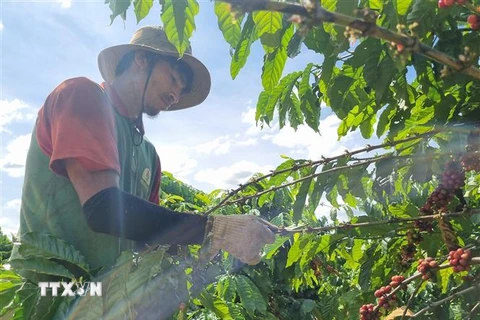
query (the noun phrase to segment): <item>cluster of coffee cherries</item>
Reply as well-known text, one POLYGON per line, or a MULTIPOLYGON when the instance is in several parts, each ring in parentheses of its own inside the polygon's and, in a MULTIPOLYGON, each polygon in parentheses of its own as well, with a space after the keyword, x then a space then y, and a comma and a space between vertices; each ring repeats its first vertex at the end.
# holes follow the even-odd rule
POLYGON ((469 135, 467 139, 466 153, 462 157, 461 161, 463 166, 466 171, 480 171, 480 155, 478 151, 480 148, 480 133, 477 128, 477 130, 472 130, 469 135))
POLYGON ((409 243, 401 248, 401 251, 399 256, 398 257, 398 262, 403 269, 408 269, 413 261, 415 260, 415 255, 417 251, 416 246, 415 244, 411 243, 409 243))
POLYGON ((456 4, 461 5, 465 4, 468 1, 466 0, 439 0, 438 3, 438 7, 441 8, 447 8, 452 6, 456 4))
POLYGON ((310 266, 311 268, 314 272, 314 276, 317 278, 321 276, 321 270, 320 272, 318 261, 314 260, 313 259, 310 263, 310 266))
POLYGON ((480 28, 480 17, 477 15, 473 14, 468 16, 467 21, 470 25, 473 30, 479 30, 480 28))
POLYGON ((468 1, 466 0, 438 0, 438 7, 441 9, 450 7, 454 5, 455 3, 459 5, 465 4, 468 1))
MULTIPOLYGON (((392 276, 390 284, 382 287, 375 291, 374 295, 378 300, 378 307, 388 310, 395 305, 397 298, 395 294, 388 295, 392 292, 392 289, 398 287, 405 279, 405 277, 400 275, 392 276)), ((375 306, 374 304, 366 304, 361 307, 359 311, 362 320, 367 319, 379 319, 382 313, 378 310, 374 312, 375 306)))
POLYGON ((468 271, 470 268, 470 262, 472 257, 471 252, 470 250, 465 250, 461 248, 458 249, 453 251, 449 251, 449 258, 448 258, 450 266, 452 266, 454 272, 468 271))
POLYGON ((406 234, 407 242, 410 244, 420 244, 423 239, 423 238, 420 232, 410 229, 412 230, 408 230, 406 234))
POLYGON ((468 16, 467 21, 470 25, 473 30, 479 30, 480 28, 480 18, 479 16, 475 14, 472 14, 468 16))
POLYGON ((456 190, 465 186, 465 171, 461 167, 460 163, 452 160, 446 163, 444 172, 442 174, 442 183, 446 190, 456 190))
POLYGON ((425 258, 427 259, 420 259, 418 264, 417 271, 421 273, 422 274, 422 278, 423 280, 427 280, 431 278, 433 274, 432 269, 436 269, 439 266, 437 261, 430 257, 425 258))
POLYGON ((415 260, 415 255, 417 251, 416 245, 420 243, 423 239, 422 235, 418 231, 414 230, 407 230, 406 236, 408 244, 402 247, 400 254, 398 258, 398 263, 405 269, 409 267, 411 263, 415 260))
POLYGON ((449 189, 442 183, 437 186, 437 187, 428 198, 426 203, 421 207, 420 212, 425 214, 429 214, 436 210, 442 211, 446 211, 448 205, 454 196, 454 189, 449 189))
POLYGON ((462 157, 462 164, 466 171, 480 171, 480 156, 475 152, 471 152, 473 153, 467 153, 463 156, 462 157))
POLYGON ((361 320, 375 320, 380 319, 381 314, 380 313, 378 310, 374 312, 375 306, 374 304, 367 304, 361 306, 359 311, 361 320))
MULTIPOLYGON (((455 190, 462 188, 465 184, 465 173, 460 163, 454 160, 452 160, 446 163, 444 171, 441 178, 441 182, 429 197, 424 205, 420 209, 420 215, 430 215, 435 211, 442 212, 446 212, 448 206, 455 194, 455 190)), ((422 231, 426 231, 430 232, 434 229, 431 220, 417 220, 415 223, 416 228, 422 231)))
POLYGON ((375 291, 375 295, 378 299, 378 303, 379 307, 383 308, 386 310, 388 310, 396 304, 396 295, 394 294, 388 296, 386 295, 390 293, 392 289, 393 288, 389 285, 386 286, 381 288, 375 291))

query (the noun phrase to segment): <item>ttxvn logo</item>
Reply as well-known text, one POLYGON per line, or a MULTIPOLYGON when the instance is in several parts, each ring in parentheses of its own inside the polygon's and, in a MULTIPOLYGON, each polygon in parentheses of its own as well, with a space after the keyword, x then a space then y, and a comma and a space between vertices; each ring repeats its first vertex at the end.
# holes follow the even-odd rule
POLYGON ((82 282, 84 283, 76 282, 39 282, 38 285, 41 289, 40 296, 49 296, 47 295, 56 296, 60 295, 61 296, 86 296, 87 294, 90 296, 102 296, 102 282, 82 282), (59 289, 62 289, 60 294, 59 289))

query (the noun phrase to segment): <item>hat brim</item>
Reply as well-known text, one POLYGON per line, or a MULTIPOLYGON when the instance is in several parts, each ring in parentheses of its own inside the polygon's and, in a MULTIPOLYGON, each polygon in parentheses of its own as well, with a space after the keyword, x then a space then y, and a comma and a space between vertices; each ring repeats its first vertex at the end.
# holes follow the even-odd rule
MULTIPOLYGON (((204 64, 190 54, 184 53, 182 60, 191 68, 193 75, 192 84, 190 92, 181 95, 178 103, 171 106, 168 111, 180 110, 198 105, 204 101, 210 92, 211 82, 210 73, 204 64)), ((115 77, 115 71, 118 64, 124 55, 135 50, 143 50, 153 52, 162 55, 179 57, 177 52, 160 50, 149 46, 133 44, 124 44, 110 47, 101 51, 98 57, 98 64, 101 75, 106 82, 111 82, 115 77)))

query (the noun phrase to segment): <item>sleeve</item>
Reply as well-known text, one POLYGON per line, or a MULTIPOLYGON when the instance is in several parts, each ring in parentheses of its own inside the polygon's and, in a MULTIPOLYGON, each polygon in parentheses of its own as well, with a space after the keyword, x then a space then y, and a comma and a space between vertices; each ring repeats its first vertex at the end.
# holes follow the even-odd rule
POLYGON ((119 158, 117 146, 113 111, 103 90, 95 83, 86 78, 76 78, 65 81, 61 84, 49 95, 39 113, 36 132, 39 145, 43 152, 50 157, 50 169, 60 175, 67 176, 62 160, 69 158, 76 158, 88 171, 114 170, 120 174, 119 158))
POLYGON ((161 165, 160 160, 158 155, 157 153, 156 160, 155 173, 154 177, 152 190, 150 196, 149 201, 156 204, 159 204, 160 189, 161 181, 161 165))

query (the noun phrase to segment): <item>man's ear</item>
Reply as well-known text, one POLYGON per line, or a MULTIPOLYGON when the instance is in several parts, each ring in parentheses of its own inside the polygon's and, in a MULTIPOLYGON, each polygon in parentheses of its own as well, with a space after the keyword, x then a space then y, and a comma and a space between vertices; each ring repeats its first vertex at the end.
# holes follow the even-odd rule
POLYGON ((135 52, 134 59, 134 64, 140 69, 146 69, 148 66, 148 61, 146 52, 141 50, 139 50, 135 52))

